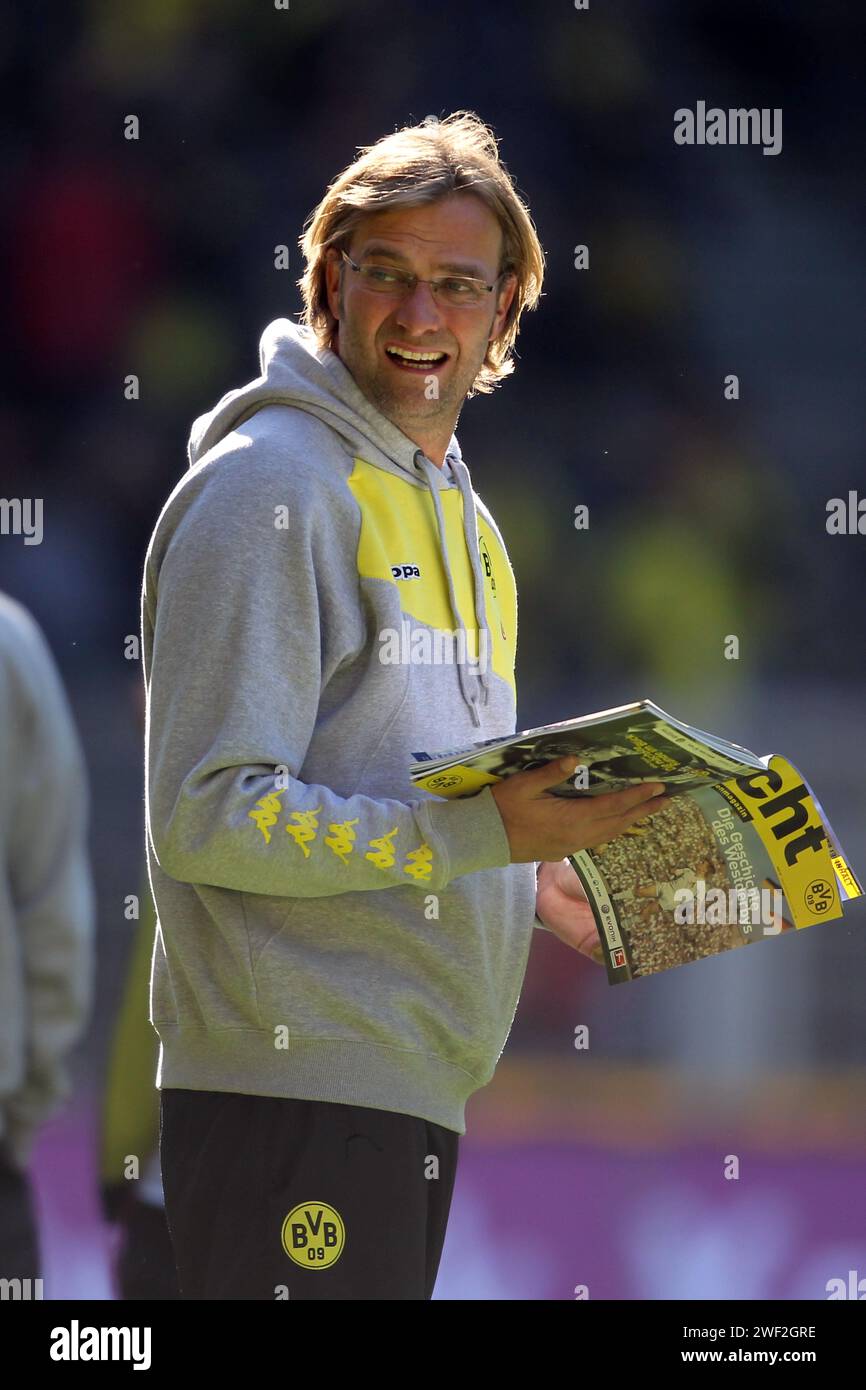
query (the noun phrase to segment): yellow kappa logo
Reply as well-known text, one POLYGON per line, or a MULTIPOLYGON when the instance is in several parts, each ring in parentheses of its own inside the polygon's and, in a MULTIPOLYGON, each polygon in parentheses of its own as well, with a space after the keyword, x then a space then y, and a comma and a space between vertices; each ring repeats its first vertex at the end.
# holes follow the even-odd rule
POLYGON ((282 1245, 287 1255, 297 1264, 310 1269, 323 1269, 332 1266, 341 1255, 345 1242, 345 1228, 341 1217, 331 1205, 318 1202, 304 1202, 292 1209, 284 1220, 281 1233, 282 1245))

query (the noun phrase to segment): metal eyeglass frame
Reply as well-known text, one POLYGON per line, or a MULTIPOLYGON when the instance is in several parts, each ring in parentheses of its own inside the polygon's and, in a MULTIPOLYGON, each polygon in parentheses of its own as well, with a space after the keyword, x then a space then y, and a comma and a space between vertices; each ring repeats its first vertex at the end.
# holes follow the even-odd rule
MULTIPOLYGON (((423 279, 414 274, 393 266, 363 267, 353 261, 344 250, 340 254, 355 272, 363 276, 364 270, 376 268, 386 270, 396 275, 409 277, 403 284, 403 294, 407 295, 414 291, 418 283, 430 285, 435 299, 439 304, 438 289, 444 279, 461 279, 472 283, 491 294, 504 276, 510 272, 502 271, 491 285, 478 278, 453 274, 429 280, 423 279)), ((474 304, 461 305, 450 305, 447 307, 476 307, 483 299, 474 304)))

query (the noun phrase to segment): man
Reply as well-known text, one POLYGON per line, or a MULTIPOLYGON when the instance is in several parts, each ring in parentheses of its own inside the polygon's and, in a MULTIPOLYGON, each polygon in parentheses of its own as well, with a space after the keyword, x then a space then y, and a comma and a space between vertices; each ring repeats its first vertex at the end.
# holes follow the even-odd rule
POLYGON ((515 732, 516 590, 503 539, 472 485, 453 431, 464 399, 507 376, 521 311, 539 296, 544 257, 529 216, 499 160, 495 138, 471 112, 399 131, 370 147, 332 183, 305 230, 304 325, 277 319, 262 336, 262 374, 193 425, 189 472, 166 502, 148 551, 143 596, 149 868, 158 917, 150 1015, 160 1037, 161 1155, 167 1214, 184 1298, 420 1299, 431 1298, 451 1199, 466 1099, 491 1079, 514 1017, 535 920, 590 951, 598 938, 564 854, 613 835, 660 804, 649 787, 575 804, 544 794, 569 768, 538 768, 454 803, 417 793, 409 778, 413 750, 452 747, 515 732), (433 638, 456 638, 457 661, 432 660, 433 638))
POLYGON ((68 1058, 89 1020, 93 993, 95 899, 87 848, 89 797, 86 766, 77 729, 52 653, 39 626, 22 605, 0 593, 0 825, 3 834, 0 861, 0 1278, 25 1281, 42 1277, 39 1235, 28 1170, 37 1132, 69 1094, 68 1058))

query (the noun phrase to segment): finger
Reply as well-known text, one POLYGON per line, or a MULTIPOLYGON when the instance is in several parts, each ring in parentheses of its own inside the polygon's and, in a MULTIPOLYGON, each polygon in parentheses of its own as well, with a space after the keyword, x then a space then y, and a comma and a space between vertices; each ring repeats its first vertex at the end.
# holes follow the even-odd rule
POLYGON ((580 764, 579 758, 574 754, 546 762, 544 766, 527 770, 516 774, 512 774, 511 780, 518 778, 525 783, 528 793, 539 792, 562 783, 565 778, 572 774, 580 764))
POLYGON ((643 805, 665 793, 666 788, 664 782, 643 783, 621 791, 606 793, 593 798, 593 809, 598 808, 601 817, 618 816, 632 809, 643 805))
POLYGON ((645 783, 638 787, 631 787, 626 791, 605 792, 604 796, 595 796, 592 808, 596 814, 593 818, 601 821, 619 821, 626 815, 637 821, 642 816, 651 816, 669 803, 670 799, 664 792, 664 783, 645 783), (659 786, 662 790, 659 795, 659 786))
POLYGON ((622 829, 626 828, 635 821, 654 814, 665 809, 670 803, 670 798, 666 796, 658 796, 640 806, 636 807, 620 816, 619 823, 622 829))

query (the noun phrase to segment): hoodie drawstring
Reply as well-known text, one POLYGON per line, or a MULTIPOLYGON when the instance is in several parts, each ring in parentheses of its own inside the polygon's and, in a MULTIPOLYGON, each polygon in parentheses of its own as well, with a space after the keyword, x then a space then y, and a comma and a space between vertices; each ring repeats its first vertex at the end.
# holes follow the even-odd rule
MULTIPOLYGON (((450 455, 449 461, 462 498, 464 533, 473 573, 476 620, 479 624, 478 633, 478 668, 470 671, 458 652, 458 673, 462 692, 476 726, 481 726, 481 717, 478 706, 488 702, 491 679, 489 669, 491 638, 487 617, 484 578, 481 569, 477 528, 477 514, 468 472, 462 460, 450 455), (479 697, 479 681, 483 695, 479 697)), ((415 457, 423 472, 432 496, 437 522, 452 611, 458 628, 463 632, 465 652, 467 628, 457 605, 451 564, 448 552, 444 515, 438 488, 435 483, 435 466, 419 450, 415 457)))

